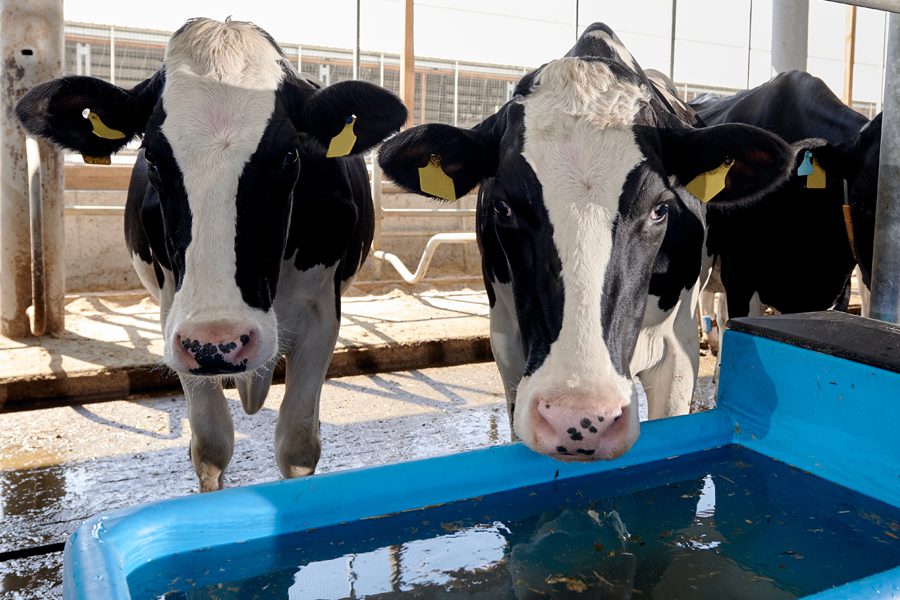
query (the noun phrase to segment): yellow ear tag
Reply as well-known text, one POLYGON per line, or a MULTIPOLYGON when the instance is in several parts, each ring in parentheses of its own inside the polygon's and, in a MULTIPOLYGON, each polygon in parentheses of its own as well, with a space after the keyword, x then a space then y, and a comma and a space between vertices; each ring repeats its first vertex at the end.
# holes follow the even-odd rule
POLYGON ((110 128, 104 124, 99 116, 88 108, 85 108, 82 112, 82 116, 90 121, 93 129, 93 134, 104 139, 116 140, 125 138, 126 136, 123 132, 110 128))
POLYGON ((347 120, 343 130, 331 139, 326 155, 327 158, 341 157, 349 155, 353 148, 357 139, 353 130, 356 120, 356 116, 354 115, 347 120))
POLYGON ((824 189, 826 186, 826 173, 815 157, 812 157, 812 165, 813 169, 812 174, 808 175, 806 179, 806 187, 809 189, 824 189))
POLYGON ((86 164, 103 165, 111 165, 111 159, 109 156, 99 157, 90 156, 82 154, 83 159, 86 164))
POLYGON ((726 176, 734 163, 734 159, 728 158, 720 165, 714 169, 700 174, 684 187, 686 190, 703 202, 708 202, 724 189, 726 176))
POLYGON ((443 170, 441 166, 441 156, 436 154, 431 154, 427 166, 418 168, 419 176, 419 183, 421 191, 432 196, 452 201, 457 199, 454 182, 443 170))

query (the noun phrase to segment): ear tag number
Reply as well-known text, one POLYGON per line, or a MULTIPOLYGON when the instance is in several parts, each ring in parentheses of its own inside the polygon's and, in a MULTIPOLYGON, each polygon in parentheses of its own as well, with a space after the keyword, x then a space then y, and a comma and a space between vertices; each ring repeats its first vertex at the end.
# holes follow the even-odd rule
POLYGON ((825 189, 827 180, 826 177, 826 173, 815 157, 812 157, 812 172, 806 177, 806 187, 809 189, 825 189))
POLYGON ((813 174, 814 170, 812 160, 813 156, 810 150, 805 151, 803 160, 797 171, 797 176, 808 176, 813 174))
POLYGON ((353 148, 357 139, 353 129, 357 116, 353 115, 347 118, 346 123, 342 131, 332 138, 325 156, 329 158, 341 157, 349 155, 353 148))
POLYGON ((457 199, 454 182, 444 171, 441 166, 441 156, 436 154, 431 154, 429 158, 429 162, 423 167, 418 168, 419 176, 419 183, 421 191, 432 196, 452 201, 457 199))
POLYGON ((703 202, 709 202, 720 192, 725 188, 725 182, 727 174, 734 163, 733 158, 728 158, 720 165, 714 169, 700 174, 684 187, 686 190, 703 202))
POLYGON ((111 158, 108 156, 98 157, 82 154, 83 159, 86 164, 103 165, 111 165, 111 158))
POLYGON ((82 111, 82 115, 85 119, 89 120, 92 126, 92 131, 94 135, 105 139, 116 140, 123 139, 127 136, 121 131, 110 128, 104 124, 99 115, 88 108, 86 108, 82 111))

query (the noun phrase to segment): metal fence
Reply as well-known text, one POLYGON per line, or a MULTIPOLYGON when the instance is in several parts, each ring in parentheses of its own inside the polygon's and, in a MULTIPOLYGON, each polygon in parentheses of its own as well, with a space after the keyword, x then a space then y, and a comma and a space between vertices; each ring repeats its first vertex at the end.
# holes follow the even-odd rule
MULTIPOLYGON (((517 80, 532 67, 487 64, 438 59, 420 58, 415 62, 415 101, 412 109, 415 124, 433 122, 470 127, 496 112, 498 108, 511 98, 517 80)), ((98 77, 126 88, 132 87, 153 74, 162 63, 166 44, 172 32, 70 22, 65 24, 65 73, 98 77)), ((352 50, 282 43, 287 58, 307 77, 327 85, 352 78, 352 50)), ((399 93, 400 58, 398 54, 362 52, 360 58, 359 78, 399 93)), ((677 88, 686 101, 707 91, 728 96, 739 90, 678 82, 677 88)), ((874 103, 854 102, 854 108, 871 119, 880 107, 874 103)))
MULTIPOLYGON (((412 109, 416 123, 437 122, 462 126, 472 126, 490 115, 511 98, 516 82, 529 69, 519 66, 508 66, 435 59, 417 59, 415 66, 415 103, 412 109)), ((65 23, 65 74, 90 75, 129 88, 152 75, 161 65, 170 32, 78 23, 65 23)), ((281 43, 287 57, 304 76, 327 85, 352 79, 352 50, 281 43)), ((360 58, 359 78, 399 93, 400 57, 396 54, 362 52, 360 58)))

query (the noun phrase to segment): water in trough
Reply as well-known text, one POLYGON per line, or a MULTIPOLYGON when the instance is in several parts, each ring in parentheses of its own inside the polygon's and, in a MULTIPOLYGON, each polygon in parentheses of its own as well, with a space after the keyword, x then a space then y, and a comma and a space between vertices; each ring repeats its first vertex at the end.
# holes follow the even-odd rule
POLYGON ((803 596, 900 565, 900 510, 745 449, 728 447, 597 476, 562 481, 445 505, 296 534, 278 540, 276 552, 262 557, 253 543, 183 556, 145 567, 133 574, 130 581, 135 598, 287 598, 294 600, 353 598, 591 598, 595 597, 790 598, 803 596))

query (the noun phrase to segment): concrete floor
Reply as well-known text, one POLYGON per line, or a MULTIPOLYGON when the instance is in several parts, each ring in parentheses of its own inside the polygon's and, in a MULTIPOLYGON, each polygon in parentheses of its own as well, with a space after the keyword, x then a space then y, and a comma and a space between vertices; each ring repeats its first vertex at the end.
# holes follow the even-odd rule
MULTIPOLYGON (((183 396, 172 394, 0 414, 0 598, 55 598, 61 594, 62 543, 81 521, 95 513, 197 492, 197 483, 188 458, 190 431, 183 396)), ((338 378, 325 381, 321 410, 322 456, 319 473, 427 457, 508 442, 509 427, 500 379, 492 362, 459 366, 338 378)), ((279 478, 273 451, 274 425, 284 386, 275 385, 264 408, 254 416, 244 415, 234 391, 229 392, 235 421, 236 449, 226 477, 226 486, 248 485, 279 478)), ((695 395, 694 410, 708 410, 713 394, 708 380, 714 363, 709 356, 703 359, 703 377, 695 395)))

